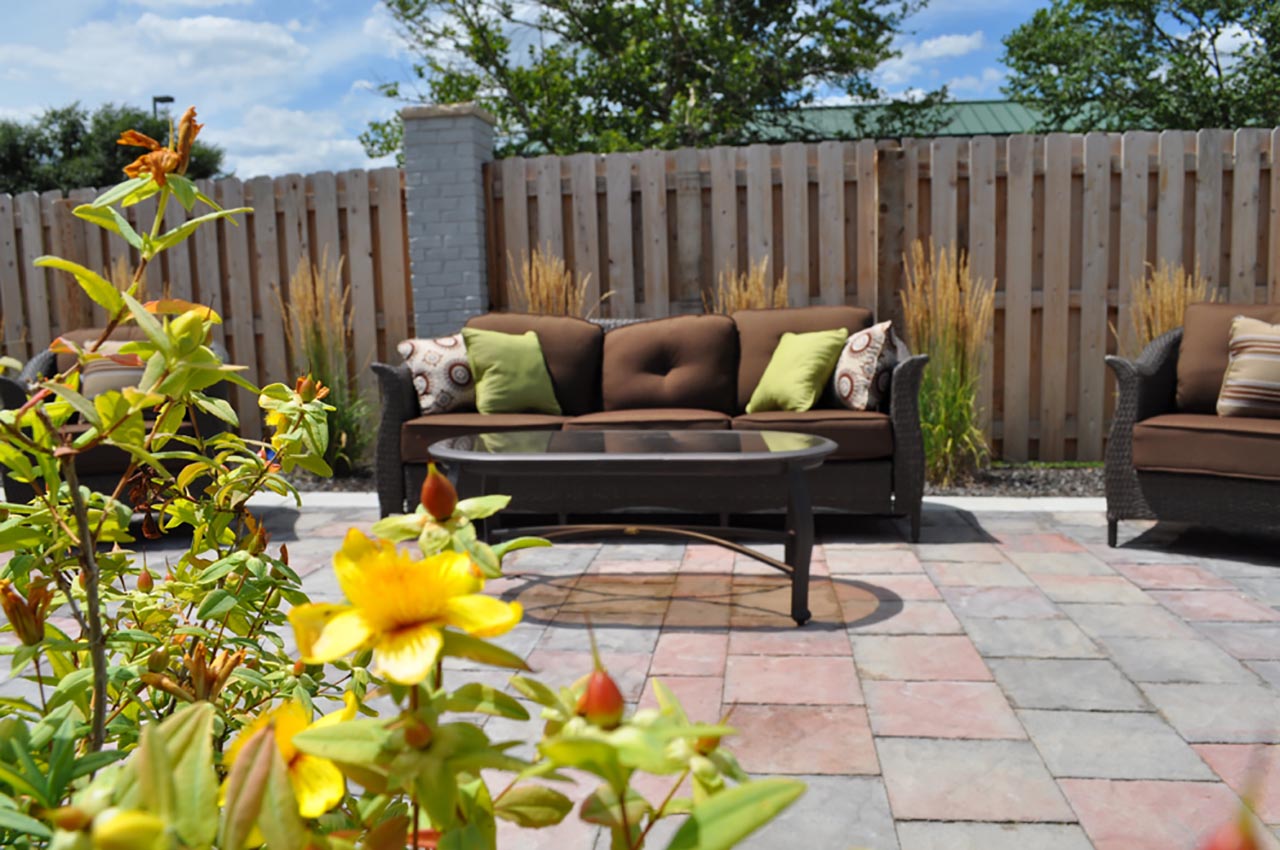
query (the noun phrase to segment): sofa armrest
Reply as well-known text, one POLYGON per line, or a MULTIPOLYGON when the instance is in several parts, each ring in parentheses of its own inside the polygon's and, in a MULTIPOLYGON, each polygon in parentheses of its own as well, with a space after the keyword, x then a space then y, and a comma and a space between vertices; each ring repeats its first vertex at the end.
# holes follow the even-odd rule
POLYGON ((401 457, 400 433, 402 423, 419 415, 419 405, 410 370, 404 365, 391 365, 375 362, 371 366, 378 380, 381 402, 381 412, 375 447, 375 475, 381 516, 403 512, 405 508, 405 478, 401 457))
POLYGON ((889 413, 893 429, 894 447, 893 466, 895 511, 907 515, 911 523, 911 536, 913 543, 919 539, 921 505, 923 496, 925 467, 924 447, 920 422, 919 391, 929 356, 921 354, 911 356, 899 362, 893 371, 890 389, 889 413))
POLYGON ((1105 453, 1105 485, 1110 542, 1114 545, 1116 522, 1121 519, 1154 518, 1153 513, 1143 497, 1132 460, 1133 429, 1136 423, 1174 409, 1177 360, 1183 329, 1177 328, 1152 341, 1135 361, 1108 355, 1105 360, 1117 379, 1118 398, 1105 453))

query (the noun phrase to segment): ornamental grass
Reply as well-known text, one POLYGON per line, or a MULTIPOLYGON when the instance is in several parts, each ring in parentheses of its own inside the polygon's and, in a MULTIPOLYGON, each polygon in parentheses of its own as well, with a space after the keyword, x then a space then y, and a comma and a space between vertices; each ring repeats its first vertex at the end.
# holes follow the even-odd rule
POLYGON ((547 250, 535 247, 531 255, 521 254, 519 264, 508 252, 508 287, 517 310, 527 313, 585 318, 595 314, 612 293, 605 293, 588 310, 586 302, 591 275, 587 273, 575 278, 564 259, 547 250))
POLYGON ((989 458, 989 448, 978 424, 977 391, 983 364, 985 341, 992 329, 995 284, 973 276, 965 253, 952 244, 936 249, 931 239, 927 253, 922 241, 916 240, 904 258, 906 287, 901 294, 906 333, 912 351, 929 355, 930 361, 923 378, 920 395, 921 421, 926 459, 926 474, 931 482, 944 486, 965 478, 989 458))
POLYGON ((1182 264, 1160 260, 1157 265, 1147 264, 1145 276, 1133 286, 1128 316, 1133 332, 1129 345, 1122 353, 1128 357, 1137 357, 1150 342, 1169 331, 1182 326, 1187 306, 1193 303, 1218 300, 1219 290, 1200 273, 1198 264, 1189 273, 1182 264))
POLYGON ((349 370, 353 329, 349 293, 342 285, 343 257, 331 261, 326 247, 318 264, 300 259, 289 281, 289 299, 287 307, 280 292, 276 294, 283 313, 290 318, 285 324, 286 341, 293 367, 299 374, 308 373, 330 390, 327 401, 334 409, 328 413, 330 440, 325 459, 337 475, 349 474, 360 466, 372 439, 368 404, 361 397, 349 370))
POLYGON ((731 264, 727 264, 717 275, 716 288, 709 298, 705 291, 702 296, 705 312, 729 315, 740 310, 786 307, 788 287, 787 270, 783 269, 780 279, 776 283, 770 284, 768 269, 769 257, 762 257, 743 272, 736 274, 731 264))

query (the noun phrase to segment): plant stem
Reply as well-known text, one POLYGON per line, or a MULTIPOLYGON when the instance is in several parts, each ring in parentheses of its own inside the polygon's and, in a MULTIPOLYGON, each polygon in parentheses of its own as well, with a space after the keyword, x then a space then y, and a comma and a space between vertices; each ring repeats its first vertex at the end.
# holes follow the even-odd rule
MULTIPOLYGON (((412 809, 412 822, 411 826, 413 839, 413 850, 419 850, 419 826, 420 806, 418 798, 417 787, 415 782, 411 795, 412 809)), ((419 685, 415 684, 410 691, 409 706, 412 712, 416 713, 419 707, 419 685)))
POLYGON ((37 649, 33 657, 34 664, 41 703, 43 713, 47 714, 47 704, 40 661, 40 654, 37 649))
POLYGON ((90 751, 95 752, 102 748, 105 738, 107 686, 107 664, 99 592, 99 575, 93 538, 75 467, 75 454, 62 457, 63 473, 68 485, 74 513, 79 533, 79 558, 85 580, 87 619, 89 627, 89 648, 93 671, 93 691, 90 751))
POLYGON ((645 840, 649 832, 664 813, 666 808, 685 779, 689 774, 691 768, 686 768, 680 775, 650 819, 649 822, 641 833, 638 842, 631 850, 641 850, 644 846, 645 840))

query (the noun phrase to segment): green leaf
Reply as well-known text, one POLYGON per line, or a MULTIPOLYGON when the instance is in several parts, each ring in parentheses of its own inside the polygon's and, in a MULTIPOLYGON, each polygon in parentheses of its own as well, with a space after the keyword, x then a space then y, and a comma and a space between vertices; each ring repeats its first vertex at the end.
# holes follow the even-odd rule
POLYGON ((251 207, 242 207, 229 210, 219 210, 187 221, 157 238, 154 244, 157 251, 167 249, 183 241, 195 232, 202 224, 226 218, 233 224, 237 224, 231 216, 253 211, 251 207))
POLYGON ((69 403, 85 420, 88 424, 99 426, 101 422, 98 411, 90 401, 79 393, 67 386, 53 381, 45 381, 40 384, 69 403))
POLYGON ((264 838, 267 847, 290 848, 303 848, 309 846, 308 831, 298 812, 298 806, 292 788, 287 768, 277 747, 271 746, 269 756, 270 768, 258 820, 258 827, 264 838))
POLYGON ((667 850, 728 850, 790 806, 805 790, 805 784, 796 780, 773 778, 750 782, 727 789, 695 805, 690 812, 689 817, 672 838, 667 850))
POLYGON ((510 684, 523 695, 540 705, 551 708, 560 708, 562 704, 558 697, 550 688, 538 681, 514 674, 509 680, 510 684))
POLYGON ((228 574, 246 562, 249 557, 248 551, 240 550, 216 561, 205 569, 197 576, 196 581, 201 584, 210 583, 228 574))
POLYGON ((176 791, 173 779, 172 768, 165 743, 161 738, 156 724, 148 723, 142 727, 137 748, 130 759, 129 765, 138 776, 137 787, 140 799, 131 803, 122 801, 122 805, 150 810, 167 821, 173 816, 176 808, 175 801, 176 791))
POLYGON ((194 399, 196 406, 234 428, 238 428, 239 422, 237 414, 228 402, 222 399, 201 395, 195 395, 194 399))
POLYGON ((96 198, 89 206, 96 208, 106 207, 124 198, 151 180, 151 176, 129 179, 115 186, 96 198))
POLYGON ((371 533, 376 537, 395 542, 400 542, 416 538, 423 529, 424 525, 427 521, 421 514, 393 514, 376 521, 371 529, 371 533))
POLYGON ((465 658, 489 665, 527 671, 530 669, 524 660, 511 652, 481 639, 463 633, 445 629, 443 633, 443 641, 442 654, 449 656, 465 658))
POLYGON ((626 786, 628 773, 623 767, 613 746, 603 740, 581 737, 556 737, 544 740, 538 744, 539 752, 558 766, 576 768, 590 772, 601 778, 612 787, 621 788, 626 786))
POLYGON ((543 538, 528 536, 523 536, 493 545, 491 549, 500 563, 510 552, 523 549, 547 547, 552 546, 552 542, 543 538))
POLYGON ((202 602, 197 613, 197 620, 216 619, 230 612, 238 603, 238 599, 224 588, 215 588, 202 602))
POLYGON ((227 787, 218 832, 218 846, 225 848, 243 848, 258 819, 274 760, 279 758, 273 730, 269 725, 250 738, 243 746, 226 780, 227 787))
POLYGON ((456 548, 459 543, 486 578, 498 578, 502 576, 501 567, 499 560, 490 546, 486 543, 477 539, 472 535, 458 533, 453 536, 456 548))
POLYGON ((111 317, 121 310, 124 304, 119 291, 114 284, 82 265, 58 257, 42 256, 33 261, 36 266, 55 268, 73 275, 79 283, 83 291, 96 303, 103 307, 111 317))
POLYGON ((26 815, 8 808, 0 808, 0 830, 8 830, 21 834, 31 835, 43 839, 52 839, 52 830, 45 824, 26 815))
MULTIPOLYGON (((623 827, 622 810, 617 793, 610 787, 606 785, 599 787, 583 800, 580 812, 581 820, 615 829, 623 827)), ((626 824, 631 827, 637 827, 645 816, 653 811, 651 804, 635 789, 628 787, 625 794, 626 804, 626 824)))
POLYGON ((174 195, 183 207, 185 211, 190 212, 196 202, 197 191, 194 183, 181 174, 169 174, 165 183, 171 188, 174 195))
POLYGON ((357 719, 324 726, 312 726, 295 735, 293 743, 300 751, 337 762, 355 765, 372 765, 377 762, 380 753, 390 737, 383 720, 375 719, 357 719))
POLYGON ((511 497, 506 495, 485 495, 461 500, 456 504, 456 511, 473 520, 489 517, 506 508, 511 501, 511 497))
POLYGON ((524 828, 538 828, 550 826, 560 823, 573 807, 573 802, 564 794, 542 785, 530 784, 511 788, 494 803, 494 815, 517 824, 524 828))
POLYGON ((449 695, 446 704, 447 710, 459 712, 476 712, 519 720, 529 720, 529 713, 518 700, 492 687, 471 681, 449 695))

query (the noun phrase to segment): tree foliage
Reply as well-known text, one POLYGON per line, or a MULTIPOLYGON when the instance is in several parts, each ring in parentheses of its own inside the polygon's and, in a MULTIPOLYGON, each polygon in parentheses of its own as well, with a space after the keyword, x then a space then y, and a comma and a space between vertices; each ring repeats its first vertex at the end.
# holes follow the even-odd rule
MULTIPOLYGON (((137 129, 165 145, 169 136, 168 117, 153 118, 151 112, 127 105, 105 104, 91 113, 77 102, 68 106, 48 109, 38 118, 27 124, 10 120, 0 121, 0 192, 13 193, 114 185, 123 179, 123 170, 138 154, 137 149, 118 145, 117 140, 124 130, 137 129)), ((197 141, 192 149, 187 175, 194 179, 209 177, 219 173, 224 153, 220 148, 197 141)))
MULTIPOLYGON (((645 0, 614 2, 609 0, 383 0, 417 58, 411 83, 391 82, 380 87, 387 96, 409 102, 477 102, 496 115, 504 153, 608 151, 747 143, 763 139, 806 137, 797 111, 821 94, 845 95, 857 103, 886 99, 871 77, 878 64, 896 55, 890 44, 906 16, 921 4, 916 0, 645 0)), ((849 135, 915 133, 937 121, 935 107, 945 92, 927 94, 922 101, 868 113, 849 135)), ((372 157, 400 150, 400 124, 393 119, 373 123, 361 139, 372 157)))
POLYGON ((1280 3, 1276 0, 1055 0, 1005 37, 1004 63, 1011 69, 1005 92, 1015 99, 1040 107, 1045 115, 1040 129, 1104 130, 1229 128, 1280 123, 1280 3))

